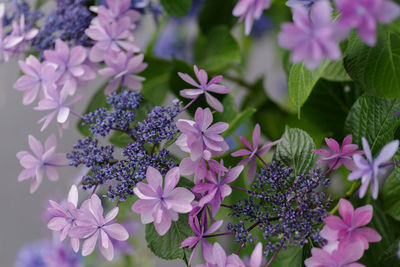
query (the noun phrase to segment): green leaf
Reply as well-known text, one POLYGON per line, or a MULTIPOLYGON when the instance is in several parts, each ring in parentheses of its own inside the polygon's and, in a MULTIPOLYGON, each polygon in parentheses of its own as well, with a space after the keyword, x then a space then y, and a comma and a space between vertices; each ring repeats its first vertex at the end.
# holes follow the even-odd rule
POLYGON ((291 103, 297 108, 299 119, 300 117, 300 110, 302 106, 308 98, 317 82, 321 77, 329 63, 329 61, 324 61, 319 67, 314 70, 310 70, 302 63, 292 65, 289 75, 288 88, 289 86, 289 96, 291 103))
POLYGON ((189 250, 185 248, 180 248, 182 241, 186 238, 193 235, 193 233, 189 225, 188 220, 188 215, 184 214, 184 215, 181 214, 178 221, 172 223, 171 227, 167 233, 163 236, 159 236, 155 229, 153 224, 147 224, 146 227, 145 238, 146 236, 147 245, 152 252, 157 256, 163 259, 169 260, 180 259, 184 260, 187 264, 190 254, 189 250))
POLYGON ((237 20, 232 14, 233 9, 237 1, 235 0, 225 0, 221 1, 211 0, 205 0, 202 6, 199 16, 199 24, 200 30, 204 33, 208 32, 215 27, 223 25, 230 28, 234 25, 237 20))
POLYGON ((190 12, 192 5, 192 0, 162 0, 160 1, 163 7, 168 14, 174 17, 182 17, 186 15, 190 12))
POLYGON ((252 115, 256 112, 256 109, 254 108, 249 108, 240 113, 229 123, 229 127, 226 131, 221 134, 224 138, 234 133, 236 129, 237 129, 243 124, 250 119, 252 115))
POLYGON ((132 138, 125 133, 123 132, 118 131, 114 131, 109 139, 109 142, 113 145, 117 147, 123 148, 127 146, 128 144, 134 142, 132 138))
POLYGON ((293 246, 287 246, 289 247, 285 250, 281 250, 277 255, 275 259, 270 266, 273 267, 280 267, 284 266, 291 267, 298 267, 302 266, 303 247, 293 246))
MULTIPOLYGON (((400 193, 400 166, 396 165, 386 181, 384 185, 382 194, 383 196, 385 213, 386 212, 394 218, 400 222, 400 197, 399 199, 400 193)), ((395 155, 392 160, 396 162, 400 160, 400 149, 395 155)))
POLYGON ((314 160, 315 154, 311 151, 316 148, 313 139, 304 131, 296 128, 292 128, 286 127, 285 133, 282 137, 282 141, 278 145, 275 154, 275 159, 282 162, 287 165, 293 168, 296 176, 299 173, 304 173, 308 171, 312 165, 314 160))
POLYGON ((200 67, 208 71, 216 71, 221 70, 225 68, 229 65, 233 63, 239 63, 241 58, 240 55, 240 48, 236 40, 232 36, 228 28, 223 26, 221 26, 212 29, 207 35, 200 35, 196 41, 195 48, 195 55, 200 67))
POLYGON ((234 98, 232 94, 228 94, 223 100, 222 103, 224 108, 224 112, 217 112, 214 119, 215 121, 228 122, 233 121, 236 117, 238 114, 238 112, 235 107, 234 98))
POLYGON ((343 60, 339 60, 341 61, 333 61, 329 62, 329 63, 323 71, 321 77, 327 80, 332 81, 337 81, 341 82, 350 81, 352 80, 345 70, 343 60))
POLYGON ((38 9, 42 7, 48 0, 37 0, 35 5, 35 9, 38 9))
POLYGON ((396 97, 400 97, 400 35, 388 27, 384 26, 380 26, 378 29, 377 44, 372 47, 368 46, 357 36, 355 32, 350 36, 347 49, 345 54, 344 63, 345 67, 351 78, 369 93, 378 95, 378 96, 391 98, 396 97))
POLYGON ((353 139, 361 148, 361 138, 364 137, 367 139, 372 151, 373 155, 377 154, 385 144, 394 139, 394 135, 395 131, 400 124, 400 116, 391 117, 391 115, 400 109, 400 103, 398 99, 388 100, 369 95, 362 95, 355 103, 352 107, 347 117, 345 124, 345 128, 346 132, 353 134, 353 139))

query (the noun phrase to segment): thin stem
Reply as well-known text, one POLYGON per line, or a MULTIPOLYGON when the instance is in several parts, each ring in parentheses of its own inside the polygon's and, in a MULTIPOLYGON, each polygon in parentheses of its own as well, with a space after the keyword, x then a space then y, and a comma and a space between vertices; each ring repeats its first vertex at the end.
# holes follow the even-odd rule
POLYGON ((190 101, 181 111, 182 113, 184 111, 192 104, 198 99, 199 95, 197 96, 190 101))
POLYGON ((242 191, 247 192, 249 192, 249 190, 234 186, 230 186, 231 188, 242 191))
POLYGON ((281 248, 280 248, 276 250, 271 258, 265 266, 265 267, 269 267, 272 263, 278 254, 281 248))
POLYGON ((233 209, 233 206, 229 205, 221 204, 221 207, 230 208, 228 209, 233 209))
POLYGON ((383 168, 397 165, 400 165, 400 161, 396 161, 398 162, 391 162, 384 164, 379 165, 379 168, 383 168))
POLYGON ((85 117, 77 113, 72 110, 70 110, 70 113, 74 115, 79 118, 84 120, 85 118, 85 117))
POLYGON ((99 184, 97 183, 93 189, 93 190, 89 198, 91 198, 93 196, 97 189, 99 184))
POLYGON ((215 237, 222 236, 233 235, 236 233, 234 232, 226 232, 224 233, 215 234, 202 236, 205 238, 215 237))
POLYGON ((120 198, 118 198, 116 202, 115 207, 119 207, 118 206, 120 202, 120 198))
MULTIPOLYGON (((255 223, 248 228, 247 231, 249 232, 253 229, 259 224, 261 223, 259 222, 257 222, 255 223)), ((238 248, 236 252, 236 254, 240 254, 239 253, 241 249, 244 245, 244 243, 245 242, 241 241, 238 248)))
POLYGON ((329 174, 333 169, 338 162, 340 158, 337 158, 334 164, 330 165, 332 166, 330 167, 329 168, 325 173, 322 174, 325 176, 329 174))
POLYGON ((258 159, 267 167, 268 167, 268 165, 257 153, 255 154, 258 159))
POLYGON ((240 251, 244 244, 244 243, 245 242, 241 241, 237 250, 236 253, 238 255, 240 251))

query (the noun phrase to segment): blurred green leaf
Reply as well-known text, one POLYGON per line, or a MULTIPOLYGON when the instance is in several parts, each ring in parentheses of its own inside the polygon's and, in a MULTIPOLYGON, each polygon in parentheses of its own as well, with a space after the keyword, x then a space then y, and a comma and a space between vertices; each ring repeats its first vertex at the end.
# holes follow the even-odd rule
POLYGON ((349 75, 348 75, 344 66, 343 60, 338 60, 340 61, 332 61, 328 63, 321 76, 323 78, 330 81, 340 81, 338 82, 350 81, 352 80, 349 75))
POLYGON ((172 71, 172 66, 170 62, 165 60, 160 59, 149 56, 146 56, 144 61, 148 63, 147 69, 140 74, 147 79, 143 83, 143 88, 141 92, 148 101, 155 105, 162 105, 168 92, 169 92, 170 88, 168 83, 170 79, 172 71))
POLYGON ((192 7, 192 0, 160 0, 161 3, 166 12, 170 15, 174 17, 182 17, 188 14, 190 11, 192 7))
POLYGON ((217 112, 214 119, 215 121, 224 122, 229 122, 234 120, 238 113, 238 112, 235 107, 234 98, 232 94, 228 94, 223 100, 222 102, 224 109, 224 111, 222 112, 217 112))
POLYGON ((236 129, 237 129, 243 124, 251 118, 252 116, 256 111, 256 109, 254 108, 249 108, 238 114, 233 120, 229 122, 229 127, 226 131, 221 134, 224 138, 234 133, 236 129))
POLYGON ((275 259, 270 266, 273 267, 280 267, 284 266, 291 267, 300 267, 302 266, 303 254, 303 248, 298 246, 288 246, 287 249, 283 250, 283 249, 278 253, 275 259))
POLYGON ((233 26, 237 20, 232 14, 233 9, 237 1, 235 0, 226 0, 222 1, 210 0, 205 0, 202 6, 199 16, 199 24, 200 30, 204 33, 208 32, 215 27, 223 25, 229 28, 233 26))
POLYGON ((132 138, 125 133, 124 132, 114 131, 109 139, 109 142, 113 145, 117 147, 123 148, 127 146, 130 143, 134 142, 132 138))

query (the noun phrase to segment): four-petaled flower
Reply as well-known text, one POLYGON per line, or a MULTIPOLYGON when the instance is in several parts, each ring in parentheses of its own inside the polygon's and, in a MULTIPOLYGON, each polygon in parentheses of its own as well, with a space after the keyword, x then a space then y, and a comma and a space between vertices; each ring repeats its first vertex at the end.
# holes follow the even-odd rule
POLYGON ((17 153, 17 158, 19 159, 20 163, 25 169, 20 173, 18 177, 18 181, 22 181, 31 178, 30 194, 31 193, 35 192, 41 183, 43 179, 45 172, 50 181, 54 181, 58 180, 59 176, 55 167, 68 166, 68 162, 66 158, 65 154, 60 153, 56 153, 56 135, 51 135, 46 141, 44 147, 42 145, 36 138, 29 134, 29 145, 34 155, 26 151, 22 151, 17 153))
POLYGON ((221 94, 226 94, 232 91, 224 86, 225 85, 216 84, 221 81, 223 77, 222 75, 218 75, 208 82, 208 76, 205 70, 201 69, 199 70, 195 64, 194 71, 199 83, 194 80, 187 74, 179 72, 178 75, 186 82, 199 89, 185 89, 180 91, 180 96, 191 99, 197 99, 200 95, 205 94, 206 100, 209 105, 221 113, 223 110, 223 106, 220 101, 211 95, 210 92, 221 94))
POLYGON ((245 34, 248 35, 250 34, 254 21, 254 20, 258 20, 261 16, 264 10, 270 7, 272 0, 239 0, 239 1, 236 5, 233 10, 233 15, 237 17, 239 17, 239 22, 245 21, 245 34))
POLYGON ((399 141, 395 140, 389 143, 383 147, 379 155, 374 159, 372 157, 371 150, 367 141, 363 136, 362 140, 363 148, 367 161, 361 156, 357 154, 353 156, 354 162, 356 166, 356 169, 352 171, 348 177, 348 180, 352 181, 361 178, 361 182, 362 184, 360 188, 359 193, 360 198, 364 197, 368 188, 369 183, 371 183, 371 190, 372 196, 375 200, 378 196, 379 186, 378 175, 381 173, 385 173, 385 169, 382 165, 390 161, 393 156, 396 152, 399 145, 399 141))
POLYGON ((163 185, 163 179, 159 171, 150 166, 147 170, 146 175, 147 184, 141 182, 136 185, 133 192, 140 198, 132 205, 132 211, 141 214, 141 220, 143 224, 147 224, 153 222, 156 230, 159 235, 165 235, 169 230, 172 221, 178 221, 178 213, 188 213, 193 209, 191 203, 194 199, 194 195, 188 189, 181 187, 175 188, 179 181, 180 177, 179 168, 175 167, 168 171, 165 177, 164 186, 163 185))

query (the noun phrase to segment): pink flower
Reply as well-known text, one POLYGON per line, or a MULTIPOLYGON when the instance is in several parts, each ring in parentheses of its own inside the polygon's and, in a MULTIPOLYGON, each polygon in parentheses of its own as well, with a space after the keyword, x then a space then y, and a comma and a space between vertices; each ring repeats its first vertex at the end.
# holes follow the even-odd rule
POLYGON ((245 21, 245 34, 248 35, 250 34, 253 24, 254 20, 258 20, 261 16, 264 10, 269 8, 271 4, 272 0, 239 0, 239 1, 236 5, 233 11, 233 15, 237 17, 241 17, 239 19, 240 22, 245 21))
POLYGON ((180 248, 187 247, 193 250, 189 260, 189 264, 192 262, 193 258, 196 253, 198 248, 201 243, 202 249, 202 255, 204 260, 208 262, 212 262, 214 258, 213 253, 213 248, 211 244, 205 239, 206 236, 211 234, 218 230, 221 226, 224 220, 215 221, 208 229, 205 221, 206 220, 202 220, 202 224, 200 225, 198 218, 195 216, 189 218, 189 223, 192 229, 196 236, 191 236, 185 239, 181 244, 180 248))
POLYGON ((240 139, 243 145, 244 145, 249 149, 241 149, 231 154, 234 157, 245 156, 249 156, 245 158, 237 165, 244 165, 250 162, 247 171, 248 181, 250 185, 253 181, 256 173, 257 167, 257 162, 255 158, 260 157, 269 151, 271 147, 279 143, 282 140, 278 140, 274 142, 266 142, 259 150, 259 144, 261 133, 259 124, 256 124, 252 136, 253 145, 251 145, 249 141, 245 137, 241 136, 240 139))
POLYGON ((48 90, 54 90, 56 86, 55 82, 57 81, 56 68, 54 64, 44 62, 43 64, 34 56, 30 55, 25 61, 19 61, 20 68, 25 75, 21 76, 14 85, 14 88, 19 91, 24 91, 23 104, 26 105, 31 104, 36 98, 41 88, 46 96, 48 90))
POLYGON ((210 81, 208 83, 208 76, 205 70, 199 70, 195 64, 194 71, 199 83, 195 82, 188 74, 180 73, 179 71, 178 75, 186 82, 199 89, 185 89, 180 91, 180 96, 191 99, 197 99, 200 95, 205 94, 206 100, 209 105, 221 113, 223 110, 223 106, 219 100, 212 96, 209 92, 220 94, 226 94, 232 91, 224 86, 225 85, 216 84, 222 80, 223 76, 221 75, 215 77, 210 81))
POLYGON ((193 161, 189 156, 188 158, 184 158, 180 163, 179 167, 181 175, 188 176, 194 174, 194 183, 197 184, 201 182, 207 175, 208 170, 207 167, 206 161, 202 158, 198 159, 199 160, 193 161))
POLYGON ((102 5, 91 7, 91 10, 97 13, 99 17, 103 17, 101 18, 107 20, 110 22, 123 19, 127 17, 131 20, 131 23, 138 21, 140 17, 140 13, 135 10, 131 9, 131 0, 106 0, 108 8, 102 5))
POLYGON ((352 170, 356 168, 352 158, 355 155, 361 155, 365 152, 358 150, 358 145, 352 144, 352 135, 350 134, 344 138, 341 149, 337 141, 331 138, 325 138, 325 142, 332 151, 327 150, 325 149, 321 149, 313 150, 314 153, 327 157, 319 160, 317 163, 322 163, 327 162, 330 170, 334 170, 339 168, 343 164, 347 169, 352 170))
POLYGON ((282 31, 278 37, 280 45, 286 49, 292 50, 291 61, 294 63, 298 63, 304 61, 307 67, 311 69, 316 68, 322 61, 324 57, 334 60, 339 60, 341 56, 341 51, 335 39, 333 23, 331 17, 332 8, 330 4, 327 0, 322 0, 315 3, 312 7, 310 14, 306 7, 296 5, 293 9, 293 23, 284 23, 282 26, 282 31))
POLYGON ((178 221, 178 213, 187 213, 191 211, 192 207, 191 203, 194 199, 194 195, 187 189, 182 187, 175 188, 179 181, 180 177, 179 168, 177 167, 170 169, 165 177, 164 186, 163 185, 163 179, 159 171, 150 166, 147 170, 146 177, 148 184, 142 183, 138 183, 134 189, 134 193, 140 198, 132 205, 132 211, 141 214, 141 220, 143 224, 154 223, 155 228, 159 235, 165 235, 168 231, 171 225, 171 221, 178 221))
POLYGON ((36 36, 39 32, 39 30, 37 29, 30 29, 29 31, 25 31, 25 17, 23 14, 20 18, 19 24, 15 19, 12 23, 13 30, 9 36, 8 37, 8 38, 12 38, 21 39, 17 46, 14 47, 15 52, 19 53, 21 49, 25 50, 28 46, 27 41, 29 41, 36 37, 36 36))
POLYGON ((344 199, 340 199, 339 204, 339 212, 343 219, 337 216, 332 215, 326 218, 325 219, 325 226, 319 234, 328 241, 334 241, 338 240, 341 242, 362 242, 364 249, 369 249, 369 242, 378 242, 382 239, 378 232, 371 228, 367 227, 359 228, 362 226, 366 225, 371 221, 373 214, 373 206, 368 205, 358 208, 355 210, 350 202, 344 199))
POLYGON ((41 131, 44 131, 56 115, 58 124, 63 124, 67 123, 71 110, 72 105, 79 101, 83 97, 82 93, 71 98, 71 100, 67 101, 68 96, 71 91, 68 81, 59 93, 57 90, 48 90, 48 97, 43 99, 39 101, 38 106, 33 109, 38 110, 54 110, 49 114, 45 116, 38 121, 39 123, 44 122, 41 131))
POLYGON ((210 108, 203 109, 198 107, 195 114, 195 121, 179 119, 176 124, 178 128, 182 133, 180 137, 177 139, 176 143, 182 150, 191 154, 190 157, 192 161, 197 161, 202 158, 209 160, 212 155, 220 155, 227 151, 229 148, 223 137, 219 135, 226 130, 229 126, 227 123, 222 122, 218 122, 211 126, 213 118, 210 108))
POLYGON ((137 46, 133 44, 134 37, 131 33, 131 22, 130 18, 126 17, 110 23, 108 20, 102 17, 98 17, 98 19, 93 21, 91 25, 85 32, 90 38, 96 41, 95 45, 91 49, 89 55, 90 60, 94 62, 99 62, 104 60, 104 56, 108 53, 113 52, 129 51, 134 52, 139 52, 140 50, 137 46))
POLYGON ((99 247, 100 251, 107 260, 111 261, 114 256, 114 250, 113 245, 110 239, 111 238, 121 241, 126 241, 129 237, 127 230, 120 224, 112 222, 117 215, 119 210, 117 206, 107 213, 105 217, 103 217, 103 209, 100 198, 95 193, 91 198, 85 201, 78 213, 78 218, 76 222, 77 226, 73 227, 70 231, 70 236, 74 238, 87 238, 82 245, 82 255, 86 256, 92 253, 99 238, 99 247))
POLYGON ((44 55, 47 61, 53 63, 57 66, 57 72, 60 77, 59 81, 59 85, 62 86, 69 82, 70 86, 70 90, 69 94, 73 95, 75 92, 79 82, 84 82, 92 80, 96 77, 96 73, 90 66, 85 64, 85 61, 87 57, 87 53, 84 47, 80 46, 73 47, 70 51, 68 44, 57 38, 55 46, 55 50, 48 50, 44 51, 44 55))
POLYGON ((332 251, 328 251, 325 247, 323 249, 319 248, 311 248, 312 257, 305 260, 304 264, 308 267, 363 267, 365 265, 354 262, 358 260, 362 257, 364 251, 362 242, 357 242, 353 243, 339 243, 337 249, 332 251))
POLYGON ((35 137, 29 135, 29 145, 34 155, 26 151, 18 152, 16 156, 19 160, 21 165, 25 168, 18 176, 18 181, 22 181, 31 178, 31 182, 30 193, 35 192, 41 183, 43 179, 45 172, 50 181, 54 181, 58 180, 59 176, 55 167, 68 166, 68 162, 66 158, 65 154, 60 153, 56 153, 56 135, 51 135, 46 141, 44 147, 42 145, 35 137))
POLYGON ((227 256, 226 253, 219 243, 214 243, 214 244, 212 248, 212 255, 210 256, 211 262, 208 262, 207 265, 197 265, 197 267, 245 267, 245 266, 239 256, 235 254, 231 254, 230 256, 227 256))
POLYGON ((337 29, 344 39, 352 28, 356 28, 359 35, 364 42, 371 46, 375 45, 376 41, 376 22, 383 23, 389 23, 398 17, 400 13, 400 9, 399 6, 391 1, 383 0, 354 0, 350 1, 346 0, 335 0, 336 7, 340 13, 340 17, 338 19, 337 29))
POLYGON ((225 167, 224 168, 222 159, 220 164, 223 168, 220 168, 215 172, 212 170, 209 171, 207 177, 208 182, 205 182, 195 185, 192 190, 193 192, 197 193, 206 194, 199 200, 199 206, 202 207, 207 204, 210 204, 213 218, 216 215, 224 198, 230 195, 232 191, 231 187, 228 184, 234 181, 238 178, 244 167, 245 166, 240 165, 228 170, 226 174, 222 171, 225 167))
MULTIPOLYGON (((60 241, 63 241, 68 235, 71 229, 76 226, 76 220, 78 216, 78 211, 77 207, 78 201, 78 191, 76 185, 72 185, 68 195, 67 209, 55 202, 51 200, 49 200, 50 207, 48 208, 48 212, 51 218, 48 223, 47 227, 53 231, 60 232, 60 241)), ((70 238, 71 246, 76 253, 79 249, 80 243, 78 238, 70 238)))
POLYGON ((142 71, 147 68, 147 64, 143 62, 144 56, 145 55, 141 54, 134 56, 132 52, 125 53, 123 52, 117 53, 119 54, 110 53, 105 56, 105 62, 108 67, 103 69, 99 70, 99 73, 104 76, 112 77, 108 85, 105 89, 105 94, 110 94, 116 91, 120 87, 127 87, 132 90, 138 91, 142 89, 142 82, 146 79, 135 74, 142 72, 142 71))

